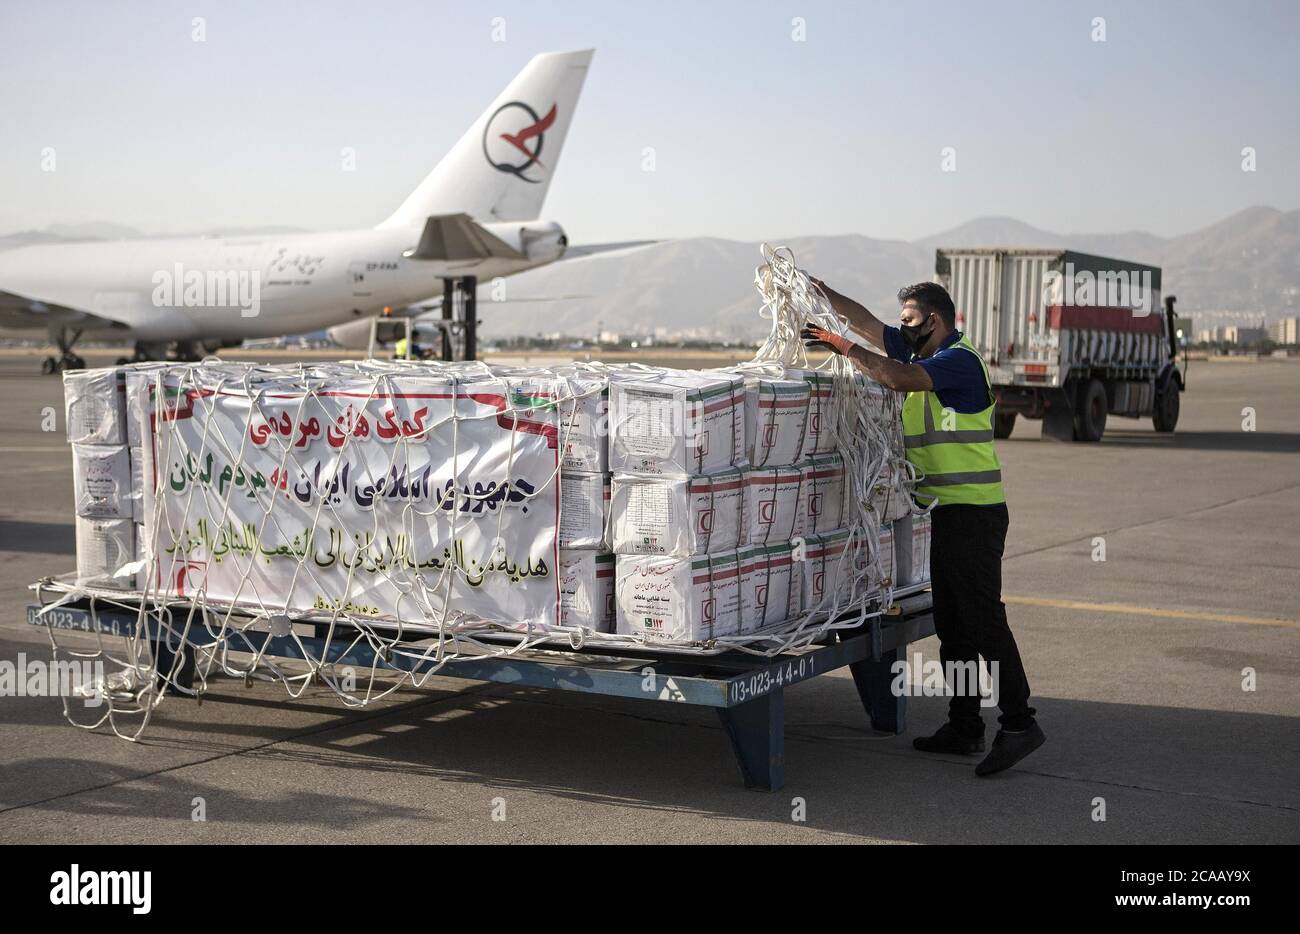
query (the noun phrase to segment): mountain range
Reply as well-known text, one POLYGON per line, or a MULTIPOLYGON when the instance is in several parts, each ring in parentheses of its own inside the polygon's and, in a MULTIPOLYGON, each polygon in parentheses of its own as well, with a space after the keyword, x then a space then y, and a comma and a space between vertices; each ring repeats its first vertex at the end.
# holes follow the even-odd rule
MULTIPOLYGON (((1179 315, 1272 320, 1300 313, 1300 211, 1283 212, 1269 207, 1251 207, 1203 229, 1168 238, 1138 231, 1109 234, 1056 234, 1007 217, 982 217, 945 232, 914 241, 882 240, 859 235, 800 236, 768 241, 791 248, 799 265, 842 292, 892 317, 898 287, 933 276, 936 247, 982 246, 1059 247, 1162 267, 1164 293, 1177 295, 1179 315)), ((555 303, 481 304, 484 336, 543 333, 590 334, 599 329, 643 334, 662 327, 671 333, 698 329, 724 336, 756 338, 767 332, 767 324, 757 315, 760 303, 754 284, 754 268, 761 262, 760 243, 701 237, 665 241, 640 249, 595 256, 534 270, 506 280, 506 296, 583 295, 555 303)))

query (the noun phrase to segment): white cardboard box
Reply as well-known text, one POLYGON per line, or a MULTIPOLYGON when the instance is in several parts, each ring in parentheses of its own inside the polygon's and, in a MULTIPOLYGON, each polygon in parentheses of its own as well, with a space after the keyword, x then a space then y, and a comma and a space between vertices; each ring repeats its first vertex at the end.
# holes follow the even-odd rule
POLYGON ((132 499, 132 479, 127 445, 98 445, 72 444, 75 512, 79 517, 103 519, 131 519, 133 510, 132 499))
POLYGON ((885 522, 891 522, 905 517, 911 513, 910 497, 904 490, 900 490, 894 482, 895 472, 893 467, 886 463, 872 491, 872 504, 878 516, 885 522))
MULTIPOLYGON (((827 612, 833 609, 844 612, 872 591, 866 574, 864 544, 859 540, 851 543, 850 529, 840 529, 827 533, 809 535, 805 538, 802 547, 803 554, 801 588, 801 612, 827 612)), ((892 538, 889 547, 892 556, 892 538)))
POLYGON ((910 515, 894 523, 896 563, 896 586, 904 587, 923 583, 929 581, 929 562, 932 522, 930 514, 910 515))
POLYGON ((96 519, 77 517, 75 521, 77 582, 82 586, 130 590, 137 588, 137 575, 114 576, 119 570, 136 561, 134 525, 130 519, 96 519))
POLYGON ((649 642, 699 642, 738 633, 740 613, 739 554, 733 551, 689 557, 634 555, 618 555, 616 573, 617 631, 621 634, 638 636, 649 642))
POLYGON ((806 534, 806 518, 805 473, 799 466, 750 469, 745 470, 744 516, 742 542, 746 544, 764 544, 787 543, 792 539, 806 534))
POLYGON ((615 629, 616 613, 614 594, 616 555, 607 552, 562 550, 560 554, 560 620, 562 626, 579 626, 598 632, 613 633, 615 629))
POLYGON ((581 473, 603 473, 609 470, 608 447, 608 427, 609 378, 605 374, 574 363, 546 369, 540 368, 493 366, 493 373, 506 380, 511 387, 511 404, 526 411, 551 405, 557 406, 561 465, 563 470, 581 473))
POLYGON ((562 549, 578 549, 603 550, 606 545, 606 532, 611 493, 610 474, 591 474, 563 471, 560 478, 561 494, 559 528, 559 544, 562 549))
POLYGON ((122 371, 115 368, 64 371, 63 375, 67 436, 70 443, 116 445, 126 443, 125 428, 125 392, 122 371))
POLYGON ((814 456, 802 464, 803 479, 802 492, 804 498, 805 532, 814 534, 828 532, 844 527, 846 500, 846 470, 843 458, 837 453, 814 456))
POLYGON ((793 560, 793 547, 788 543, 763 546, 749 546, 739 549, 741 568, 739 633, 747 634, 791 620, 800 614, 800 601, 798 567, 793 560))
POLYGON ((788 376, 805 380, 810 386, 809 406, 804 439, 801 451, 803 457, 830 453, 837 449, 836 433, 839 394, 832 374, 823 371, 811 369, 792 369, 787 371, 788 376))
POLYGON ((911 585, 930 581, 930 557, 932 537, 932 517, 928 514, 911 517, 911 543, 909 575, 906 584, 911 585))
POLYGON ((802 378, 778 377, 736 370, 745 380, 746 453, 750 466, 761 467, 789 466, 796 463, 801 458, 807 424, 810 384, 802 378))
POLYGON ((614 472, 626 471, 669 476, 691 476, 745 463, 745 392, 743 378, 726 373, 668 370, 632 376, 625 373, 610 379, 610 465, 614 472))
POLYGON ((725 468, 705 475, 688 478, 673 478, 621 473, 614 474, 611 493, 610 546, 618 554, 654 554, 684 556, 737 548, 740 542, 745 490, 745 472, 738 468, 725 468))

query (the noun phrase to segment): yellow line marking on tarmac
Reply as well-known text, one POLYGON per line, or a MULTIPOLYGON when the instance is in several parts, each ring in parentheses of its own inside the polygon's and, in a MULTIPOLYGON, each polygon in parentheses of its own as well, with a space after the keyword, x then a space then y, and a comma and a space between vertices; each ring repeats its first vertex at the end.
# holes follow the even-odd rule
POLYGON ((1300 629, 1300 620, 1246 616, 1209 612, 1188 611, 1131 605, 1004 595, 1004 603, 1012 604, 1126 614, 1166 618, 1274 626, 1300 629))

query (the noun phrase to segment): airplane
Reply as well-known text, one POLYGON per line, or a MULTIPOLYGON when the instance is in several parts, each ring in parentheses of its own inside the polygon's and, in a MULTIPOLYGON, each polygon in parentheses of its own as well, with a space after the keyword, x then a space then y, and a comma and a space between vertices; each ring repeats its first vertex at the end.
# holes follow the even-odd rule
MULTIPOLYGON (((159 359, 174 347, 178 359, 191 359, 251 340, 314 331, 379 315, 386 309, 407 309, 441 290, 448 310, 464 292, 464 353, 474 357, 474 298, 478 280, 508 276, 559 260, 568 250, 568 238, 559 223, 539 219, 594 49, 535 56, 396 210, 374 228, 284 235, 153 239, 34 245, 0 252, 0 331, 47 333, 60 354, 43 361, 45 373, 85 367, 74 347, 79 338, 134 341, 134 360, 159 359)), ((583 256, 604 248, 598 244, 582 250, 583 256)))

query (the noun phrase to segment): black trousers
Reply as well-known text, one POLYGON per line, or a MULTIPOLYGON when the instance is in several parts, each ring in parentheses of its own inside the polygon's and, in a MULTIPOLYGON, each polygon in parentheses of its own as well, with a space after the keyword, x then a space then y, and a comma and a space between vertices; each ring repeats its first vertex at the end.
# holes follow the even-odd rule
POLYGON ((989 665, 1001 713, 998 721, 1008 730, 1021 730, 1033 725, 1035 710, 1029 706, 1029 687, 1015 639, 1011 632, 1001 594, 1001 566, 1009 520, 1007 505, 985 506, 959 504, 940 506, 932 510, 931 577, 935 620, 941 659, 950 678, 949 688, 959 688, 950 700, 949 717, 955 728, 967 735, 983 735, 980 698, 967 677, 965 691, 961 682, 952 683, 953 663, 961 663, 965 672, 976 673, 980 655, 989 665))

